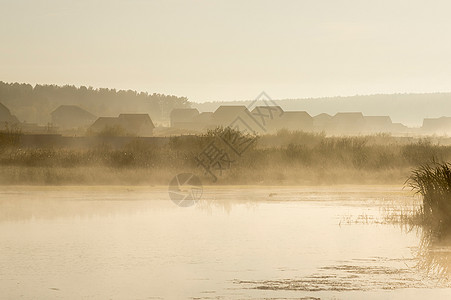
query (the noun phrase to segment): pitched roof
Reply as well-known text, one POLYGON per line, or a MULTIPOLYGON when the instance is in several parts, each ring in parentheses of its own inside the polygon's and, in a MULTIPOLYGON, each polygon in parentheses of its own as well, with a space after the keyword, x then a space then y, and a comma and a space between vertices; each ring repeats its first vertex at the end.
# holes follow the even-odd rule
POLYGON ((423 121, 422 127, 430 128, 431 127, 437 128, 444 127, 449 127, 451 124, 451 117, 445 117, 443 116, 439 118, 424 118, 423 121))
POLYGON ((100 117, 93 123, 89 129, 92 131, 97 132, 101 131, 108 127, 119 127, 123 129, 127 134, 138 135, 145 135, 150 134, 155 127, 153 123, 148 114, 120 114, 119 117, 100 117))
POLYGON ((141 126, 150 126, 151 128, 155 128, 155 127, 149 115, 147 114, 120 114, 118 118, 119 125, 120 125, 126 130, 134 131, 139 130, 141 126))
POLYGON ((19 121, 16 116, 12 115, 10 111, 6 106, 1 103, 0 104, 0 122, 4 123, 0 125, 4 125, 5 122, 11 124, 19 123, 19 121))
POLYGON ((61 115, 68 115, 86 119, 94 119, 97 117, 96 116, 87 111, 80 107, 75 105, 60 105, 59 107, 54 110, 51 114, 52 116, 61 115))
POLYGON ((223 106, 219 106, 214 113, 215 116, 224 115, 232 115, 238 113, 240 113, 247 110, 247 107, 243 105, 231 106, 227 106, 221 105, 223 106))
POLYGON ((305 111, 285 111, 281 118, 284 119, 297 119, 304 118, 310 119, 312 118, 309 113, 308 113, 305 111))
POLYGON ((115 117, 99 117, 90 127, 90 129, 96 131, 100 131, 104 129, 106 127, 112 127, 118 125, 117 122, 117 118, 115 117))
POLYGON ((247 106, 242 105, 238 106, 219 106, 213 114, 213 118, 217 121, 229 121, 239 116, 243 113, 250 113, 246 107, 247 106))
POLYGON ((437 118, 424 118, 423 120, 423 124, 426 120, 426 122, 436 122, 440 123, 443 122, 447 122, 451 120, 451 117, 447 117, 444 116, 437 118))
POLYGON ((337 122, 343 122, 364 121, 364 117, 362 113, 360 112, 341 112, 337 113, 333 116, 332 121, 337 122))
POLYGON ((0 104, 0 116, 5 115, 11 115, 10 111, 6 106, 1 103, 0 104))
POLYGON ((334 119, 336 117, 350 117, 359 118, 363 118, 363 116, 362 112, 339 112, 334 115, 334 119))
POLYGON ((313 117, 316 120, 329 120, 333 117, 332 116, 326 113, 323 113, 319 114, 313 117))

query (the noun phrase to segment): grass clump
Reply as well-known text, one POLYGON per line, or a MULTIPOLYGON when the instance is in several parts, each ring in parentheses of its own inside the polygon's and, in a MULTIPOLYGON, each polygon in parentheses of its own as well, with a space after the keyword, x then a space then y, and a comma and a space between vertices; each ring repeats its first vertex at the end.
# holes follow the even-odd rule
POLYGON ((443 163, 433 162, 431 163, 422 165, 418 168, 413 170, 406 183, 418 194, 422 195, 422 204, 417 214, 421 219, 422 223, 430 228, 430 230, 437 234, 442 235, 451 232, 451 163, 443 163))

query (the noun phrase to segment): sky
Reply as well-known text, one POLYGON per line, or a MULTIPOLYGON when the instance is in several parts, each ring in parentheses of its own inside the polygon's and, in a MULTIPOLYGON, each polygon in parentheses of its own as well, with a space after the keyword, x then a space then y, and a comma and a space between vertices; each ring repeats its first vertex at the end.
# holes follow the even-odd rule
POLYGON ((273 99, 360 95, 381 93, 438 92, 451 92, 451 1, 386 0, 368 1, 364 0, 294 1, 288 0, 266 1, 242 0, 208 1, 86 0, 0 0, 0 81, 116 88, 186 96, 193 102, 253 99, 265 90, 273 99))

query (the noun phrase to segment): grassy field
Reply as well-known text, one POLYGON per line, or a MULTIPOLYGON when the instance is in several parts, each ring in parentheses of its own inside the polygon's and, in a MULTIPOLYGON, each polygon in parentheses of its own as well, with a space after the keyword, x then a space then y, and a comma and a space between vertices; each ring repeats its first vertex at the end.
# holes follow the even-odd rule
POLYGON ((88 149, 40 148, 21 148, 16 139, 0 135, 0 184, 35 184, 39 185, 92 184, 156 185, 167 184, 172 177, 179 173, 190 172, 201 176, 203 184, 256 184, 269 185, 358 184, 403 184, 412 169, 431 161, 444 162, 451 160, 451 146, 442 145, 439 139, 416 138, 404 139, 381 134, 370 136, 348 137, 328 137, 321 133, 312 133, 281 131, 276 134, 257 137, 252 145, 243 152, 241 156, 230 154, 229 163, 223 163, 221 173, 216 168, 217 182, 213 182, 211 177, 195 160, 210 144, 218 140, 218 135, 223 135, 226 130, 218 129, 201 136, 179 137, 172 137, 166 145, 159 147, 153 147, 135 140, 119 150, 106 145, 88 149))

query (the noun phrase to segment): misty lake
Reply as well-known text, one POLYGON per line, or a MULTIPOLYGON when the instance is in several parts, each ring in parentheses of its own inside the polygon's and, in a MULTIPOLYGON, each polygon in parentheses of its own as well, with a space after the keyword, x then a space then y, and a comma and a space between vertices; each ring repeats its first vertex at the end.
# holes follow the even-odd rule
POLYGON ((448 277, 448 265, 451 261, 451 246, 428 244, 419 228, 413 230, 388 222, 386 217, 396 209, 411 209, 417 201, 410 192, 394 186, 340 186, 336 187, 227 187, 205 188, 202 201, 195 206, 186 208, 176 206, 169 198, 166 187, 0 187, 0 299, 317 299, 444 298, 451 298, 451 281, 448 277))

